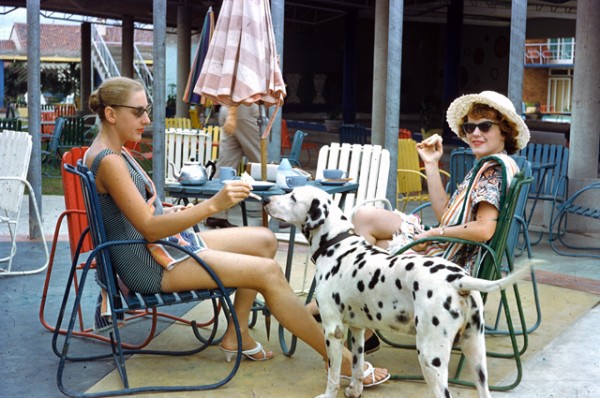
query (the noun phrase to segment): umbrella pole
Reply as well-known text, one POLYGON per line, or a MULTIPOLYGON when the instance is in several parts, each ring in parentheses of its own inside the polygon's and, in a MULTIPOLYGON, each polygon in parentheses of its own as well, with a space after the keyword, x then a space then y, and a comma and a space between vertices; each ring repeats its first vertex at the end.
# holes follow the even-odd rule
POLYGON ((266 111, 265 106, 262 101, 258 103, 259 111, 259 115, 257 121, 259 127, 260 139, 261 161, 261 177, 263 181, 267 181, 267 160, 268 156, 267 151, 267 139, 262 137, 266 127, 268 120, 266 116, 266 111))
MULTIPOLYGON (((267 181, 267 160, 268 156, 267 151, 267 137, 264 138, 262 137, 266 127, 268 119, 267 120, 265 106, 262 102, 258 102, 259 111, 259 115, 257 121, 259 128, 260 136, 259 134, 260 141, 261 163, 261 178, 263 181, 267 181)), ((263 226, 268 227, 268 217, 266 212, 263 207, 262 214, 262 222, 263 226)))

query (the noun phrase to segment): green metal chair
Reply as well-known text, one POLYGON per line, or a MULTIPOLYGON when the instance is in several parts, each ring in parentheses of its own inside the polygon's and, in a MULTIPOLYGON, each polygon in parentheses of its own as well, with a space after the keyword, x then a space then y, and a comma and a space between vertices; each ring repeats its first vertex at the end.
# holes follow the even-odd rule
MULTIPOLYGON (((515 175, 508 191, 501 200, 501 206, 496 231, 489 243, 472 242, 454 238, 434 237, 415 241, 403 248, 396 254, 400 254, 418 243, 430 241, 440 241, 456 242, 476 245, 482 248, 482 256, 475 274, 480 278, 492 280, 501 278, 503 270, 501 264, 503 257, 509 254, 507 244, 513 219, 519 200, 522 188, 534 179, 530 177, 526 177, 523 171, 515 175)), ((507 332, 501 331, 497 333, 508 335, 511 348, 509 352, 487 352, 487 357, 510 359, 514 361, 516 375, 514 380, 501 385, 491 385, 490 390, 505 391, 515 388, 521 381, 523 373, 521 357, 528 348, 528 331, 526 324, 525 316, 520 297, 518 286, 514 284, 513 288, 518 316, 520 323, 520 329, 515 327, 506 291, 500 291, 500 308, 505 318, 507 332), (521 344, 517 340, 517 335, 522 337, 521 344)), ((449 378, 449 383, 466 386, 474 386, 473 382, 460 378, 464 366, 465 358, 461 353, 454 376, 449 378)), ((414 345, 395 342, 380 332, 376 332, 382 340, 393 347, 409 349, 415 349, 414 345)), ((391 379, 400 380, 423 380, 422 375, 393 375, 391 379)), ((488 158, 482 158, 477 165, 478 168, 488 158)), ((512 262, 509 262, 509 269, 512 270, 512 262)), ((488 298, 483 295, 484 301, 488 298)))

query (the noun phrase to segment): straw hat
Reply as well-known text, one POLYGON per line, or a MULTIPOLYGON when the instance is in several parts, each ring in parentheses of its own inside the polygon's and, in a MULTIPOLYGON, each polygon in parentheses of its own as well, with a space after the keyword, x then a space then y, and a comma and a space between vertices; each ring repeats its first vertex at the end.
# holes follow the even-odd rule
POLYGON ((478 94, 463 95, 452 102, 447 111, 446 117, 451 130, 466 142, 465 134, 461 135, 463 119, 469 112, 473 104, 478 103, 487 105, 495 109, 501 113, 512 122, 516 126, 518 134, 516 138, 518 149, 524 148, 529 141, 530 137, 530 133, 528 128, 522 118, 516 111, 514 106, 510 99, 499 93, 492 91, 484 91, 478 94))

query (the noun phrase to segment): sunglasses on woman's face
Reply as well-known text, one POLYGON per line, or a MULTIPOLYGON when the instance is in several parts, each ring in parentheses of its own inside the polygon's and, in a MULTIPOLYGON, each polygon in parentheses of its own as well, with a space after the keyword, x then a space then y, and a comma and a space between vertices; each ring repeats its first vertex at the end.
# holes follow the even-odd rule
POLYGON ((478 124, 474 123, 467 122, 462 125, 463 131, 467 134, 471 134, 476 130, 474 129, 479 129, 481 133, 485 133, 489 131, 493 125, 497 125, 499 123, 490 121, 486 121, 478 124))
POLYGON ((140 118, 143 116, 144 112, 148 114, 148 116, 150 116, 152 107, 152 105, 147 105, 149 106, 145 107, 140 106, 136 107, 125 105, 118 104, 109 105, 112 107, 121 107, 128 108, 134 110, 133 114, 137 117, 140 118))

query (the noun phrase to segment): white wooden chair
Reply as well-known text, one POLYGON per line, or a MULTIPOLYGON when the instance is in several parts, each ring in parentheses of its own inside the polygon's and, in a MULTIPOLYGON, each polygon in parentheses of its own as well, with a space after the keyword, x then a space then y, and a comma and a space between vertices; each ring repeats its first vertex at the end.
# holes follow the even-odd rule
MULTIPOLYGON (((364 201, 377 198, 385 198, 387 188, 390 165, 390 152, 378 145, 342 144, 333 142, 328 146, 324 146, 320 149, 317 163, 315 179, 323 179, 323 170, 332 168, 345 170, 347 177, 359 183, 357 194, 347 194, 343 210, 348 217, 355 205, 364 201)), ((341 194, 334 198, 339 203, 341 194)))
POLYGON ((212 159, 212 139, 211 135, 203 130, 189 129, 177 129, 171 128, 166 130, 165 138, 166 170, 166 182, 174 182, 176 180, 173 174, 173 168, 169 166, 170 161, 176 165, 176 171, 179 172, 184 163, 192 159, 203 164, 212 159))
MULTIPOLYGON (((390 166, 390 152, 379 145, 338 143, 335 142, 320 148, 315 176, 316 180, 323 179, 323 169, 344 169, 347 177, 357 182, 359 186, 356 194, 347 194, 342 209, 350 219, 356 205, 367 202, 374 206, 384 206, 380 200, 385 200, 390 166)), ((310 259, 310 255, 307 251, 302 287, 300 293, 305 292, 307 277, 307 269, 310 259)), ((342 195, 336 194, 334 199, 338 205, 342 195)), ((306 241, 300 238, 299 242, 306 241)))
POLYGON ((7 225, 11 243, 8 256, 0 258, 0 263, 8 262, 7 268, 0 268, 0 276, 33 274, 45 270, 49 261, 49 254, 34 190, 26 179, 29 165, 32 148, 31 136, 25 132, 5 130, 0 133, 0 224, 7 225), (46 261, 40 268, 29 270, 12 271, 12 264, 17 251, 16 241, 25 186, 33 198, 33 202, 36 218, 42 237, 42 241, 46 257, 46 261))

